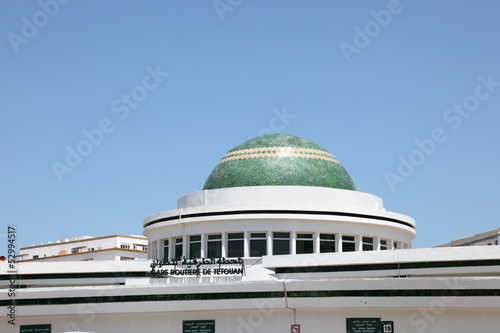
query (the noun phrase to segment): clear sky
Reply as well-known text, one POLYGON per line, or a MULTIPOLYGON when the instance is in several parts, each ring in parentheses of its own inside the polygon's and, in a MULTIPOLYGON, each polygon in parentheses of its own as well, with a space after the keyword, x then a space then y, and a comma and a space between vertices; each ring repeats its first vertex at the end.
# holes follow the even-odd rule
POLYGON ((63 0, 17 1, 0 0, 0 155, 0 238, 4 238, 1 253, 6 249, 5 237, 9 223, 17 227, 18 248, 81 235, 142 234, 142 220, 148 215, 176 208, 176 200, 182 195, 201 190, 211 170, 228 150, 261 133, 280 132, 302 136, 331 151, 349 172, 359 190, 382 197, 387 210, 412 216, 418 225, 413 247, 428 247, 500 227, 498 212, 500 193, 500 1, 426 1, 422 0, 380 1, 231 0, 203 1, 72 1, 63 0))

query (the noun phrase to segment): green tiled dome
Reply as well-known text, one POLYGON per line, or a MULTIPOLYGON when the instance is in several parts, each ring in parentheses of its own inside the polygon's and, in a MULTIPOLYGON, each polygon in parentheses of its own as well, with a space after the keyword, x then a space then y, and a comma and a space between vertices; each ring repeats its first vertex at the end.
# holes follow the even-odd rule
POLYGON ((232 149, 222 157, 207 179, 204 185, 204 190, 230 187, 292 185, 325 187, 351 190, 355 190, 355 186, 349 174, 335 157, 325 149, 306 139, 296 136, 285 134, 270 134, 251 139, 232 149))

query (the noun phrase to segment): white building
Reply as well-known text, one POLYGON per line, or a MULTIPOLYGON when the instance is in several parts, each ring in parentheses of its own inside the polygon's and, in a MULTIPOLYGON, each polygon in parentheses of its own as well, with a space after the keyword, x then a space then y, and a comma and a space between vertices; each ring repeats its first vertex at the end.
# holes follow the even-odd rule
POLYGON ((32 261, 41 260, 45 262, 50 261, 72 261, 95 260, 124 260, 147 259, 147 238, 143 236, 133 236, 113 235, 102 237, 82 236, 57 240, 56 243, 20 248, 20 253, 18 257, 18 261, 32 261))
POLYGON ((500 245, 500 228, 494 230, 477 234, 473 236, 466 237, 456 240, 454 240, 449 243, 441 245, 438 247, 463 246, 481 246, 488 245, 486 246, 496 245, 500 245))
POLYGON ((0 304, 15 315, 16 329, 6 322, 0 323, 0 332, 21 332, 36 328, 50 332, 219 332, 451 332, 496 332, 500 326, 500 251, 495 247, 459 247, 410 249, 415 233, 415 223, 410 217, 385 210, 381 199, 373 195, 357 192, 349 175, 333 155, 308 140, 289 135, 275 134, 252 139, 231 150, 224 156, 208 178, 203 190, 180 198, 175 209, 149 216, 144 221, 144 234, 148 237, 150 260, 128 262, 108 261, 49 263, 38 262, 20 263, 13 273, 0 275, 2 290, 0 304))

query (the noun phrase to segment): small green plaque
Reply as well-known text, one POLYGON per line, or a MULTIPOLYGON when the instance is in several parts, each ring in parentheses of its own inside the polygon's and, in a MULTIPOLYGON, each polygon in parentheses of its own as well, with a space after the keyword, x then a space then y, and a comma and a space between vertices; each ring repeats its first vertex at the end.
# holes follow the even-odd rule
POLYGON ((38 325, 21 325, 20 328, 20 333, 51 333, 51 324, 42 324, 38 325))
POLYGON ((193 320, 191 321, 183 321, 183 333, 215 333, 215 320, 193 320))
POLYGON ((381 333, 381 318, 346 318, 346 333, 381 333))

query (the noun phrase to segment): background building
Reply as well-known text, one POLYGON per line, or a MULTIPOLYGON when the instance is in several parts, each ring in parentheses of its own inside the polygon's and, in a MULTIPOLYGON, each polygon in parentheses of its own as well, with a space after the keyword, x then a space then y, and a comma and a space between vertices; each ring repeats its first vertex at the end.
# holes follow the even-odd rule
POLYGON ((473 236, 465 237, 457 240, 453 240, 452 242, 438 246, 440 247, 463 246, 470 246, 493 245, 500 245, 500 228, 497 229, 490 231, 477 234, 473 236))
POLYGON ((56 243, 21 248, 18 261, 31 261, 35 260, 52 261, 110 260, 124 260, 147 259, 147 238, 143 236, 133 236, 113 235, 102 237, 82 236, 57 240, 56 243))

